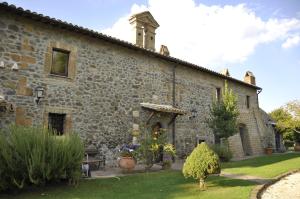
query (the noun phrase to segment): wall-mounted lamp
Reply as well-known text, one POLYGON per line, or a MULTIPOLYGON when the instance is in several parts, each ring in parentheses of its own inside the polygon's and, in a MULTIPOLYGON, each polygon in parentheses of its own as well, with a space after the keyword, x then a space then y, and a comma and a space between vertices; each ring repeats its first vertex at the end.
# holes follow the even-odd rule
POLYGON ((195 118, 197 115, 197 111, 194 109, 192 109, 191 112, 191 116, 189 118, 190 120, 195 118))
POLYGON ((35 102, 38 104, 41 98, 44 98, 44 88, 42 87, 38 87, 35 89, 36 97, 35 102))

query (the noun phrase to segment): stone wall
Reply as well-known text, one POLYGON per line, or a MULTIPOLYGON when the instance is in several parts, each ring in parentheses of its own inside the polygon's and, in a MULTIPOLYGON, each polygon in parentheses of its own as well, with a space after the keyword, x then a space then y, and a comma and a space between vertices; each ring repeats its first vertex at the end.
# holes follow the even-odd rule
MULTIPOLYGON (((176 119, 176 148, 181 157, 186 156, 195 146, 198 138, 204 139, 209 143, 213 143, 213 136, 206 124, 206 120, 216 87, 224 88, 224 79, 204 72, 158 58, 150 56, 146 53, 127 48, 98 39, 85 36, 72 32, 22 18, 9 13, 0 13, 0 61, 4 61, 5 67, 0 69, 0 94, 4 96, 7 101, 15 106, 15 113, 0 113, 0 128, 6 128, 11 122, 23 125, 42 125, 47 126, 47 113, 65 113, 67 117, 67 129, 79 133, 86 145, 96 147, 101 155, 106 155, 107 165, 113 165, 120 145, 131 141, 131 132, 133 125, 142 127, 151 112, 141 108, 140 103, 145 102, 160 104, 173 104, 173 71, 175 67, 175 104, 189 113, 176 119), (69 49, 72 53, 69 64, 71 75, 67 77, 61 77, 49 74, 49 48, 54 46, 64 49, 69 49), (45 89, 45 96, 39 104, 35 103, 35 90, 39 85, 45 89), (14 63, 18 64, 20 70, 10 70, 14 63), (193 110, 195 115, 190 115, 193 110)), ((257 119, 254 113, 258 108, 256 89, 241 84, 229 81, 229 86, 239 96, 240 122, 246 125, 248 129, 253 154, 262 153, 260 138, 257 129, 257 119), (245 102, 246 95, 250 95, 251 103, 251 108, 247 109, 245 102)), ((172 126, 168 124, 171 116, 167 114, 157 114, 151 120, 149 125, 159 121, 168 129, 170 141, 172 126)), ((237 134, 230 145, 237 156, 242 154, 239 138, 237 134)))

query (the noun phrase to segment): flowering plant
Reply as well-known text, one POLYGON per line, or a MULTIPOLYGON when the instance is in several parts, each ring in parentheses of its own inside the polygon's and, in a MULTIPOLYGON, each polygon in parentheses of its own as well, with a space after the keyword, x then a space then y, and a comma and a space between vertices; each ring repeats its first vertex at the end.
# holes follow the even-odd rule
POLYGON ((123 144, 119 150, 121 158, 122 157, 132 157, 134 158, 135 156, 135 152, 136 154, 135 150, 138 150, 136 149, 140 146, 139 145, 133 144, 124 144, 124 146, 123 144))
POLYGON ((177 156, 176 155, 176 151, 173 145, 171 144, 165 144, 163 149, 165 153, 173 157, 177 156))

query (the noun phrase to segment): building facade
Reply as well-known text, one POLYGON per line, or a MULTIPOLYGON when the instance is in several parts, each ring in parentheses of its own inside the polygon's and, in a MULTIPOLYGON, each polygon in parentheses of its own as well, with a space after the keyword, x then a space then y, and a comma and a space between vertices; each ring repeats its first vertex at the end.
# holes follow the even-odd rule
POLYGON ((108 165, 114 165, 119 146, 132 140, 132 130, 142 130, 145 125, 152 126, 158 123, 167 130, 169 142, 174 143, 180 157, 187 155, 195 146, 199 142, 204 141, 213 144, 214 137, 206 122, 212 102, 220 93, 224 87, 225 79, 238 98, 240 132, 229 139, 230 146, 235 157, 263 154, 265 133, 273 131, 268 126, 261 113, 258 102, 258 93, 262 90, 255 85, 255 76, 250 72, 246 73, 243 81, 232 78, 227 71, 223 74, 171 57, 166 46, 162 46, 160 53, 155 52, 155 30, 159 25, 148 11, 132 16, 130 22, 133 26, 134 44, 129 43, 77 26, 15 7, 1 2, 0 9, 0 128, 6 129, 10 124, 40 126, 47 127, 51 125, 61 134, 72 132, 78 133, 82 138, 86 146, 96 148, 100 155, 105 156, 108 165))

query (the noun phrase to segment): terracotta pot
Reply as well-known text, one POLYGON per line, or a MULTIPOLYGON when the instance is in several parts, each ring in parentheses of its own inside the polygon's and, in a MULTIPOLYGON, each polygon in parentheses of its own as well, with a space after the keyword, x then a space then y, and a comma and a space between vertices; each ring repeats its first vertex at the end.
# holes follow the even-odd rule
POLYGON ((132 171, 134 168, 136 163, 135 162, 134 158, 130 157, 121 157, 119 161, 119 167, 126 171, 132 171))
POLYGON ((273 151, 273 148, 265 148, 265 152, 267 155, 271 155, 273 151))
POLYGON ((300 151, 300 145, 295 145, 294 147, 294 151, 300 151))

